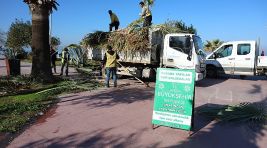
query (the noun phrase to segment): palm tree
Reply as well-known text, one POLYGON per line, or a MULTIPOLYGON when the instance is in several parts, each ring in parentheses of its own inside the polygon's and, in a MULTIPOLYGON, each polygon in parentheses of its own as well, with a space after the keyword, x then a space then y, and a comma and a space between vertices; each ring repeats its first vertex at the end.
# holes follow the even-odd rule
POLYGON ((42 81, 50 81, 52 77, 52 72, 50 63, 49 46, 49 16, 53 9, 57 10, 58 3, 54 0, 23 0, 25 3, 29 5, 30 10, 32 14, 32 46, 31 44, 33 56, 32 61, 32 68, 31 75, 32 77, 42 81))
POLYGON ((211 52, 218 48, 223 42, 223 41, 218 40, 220 39, 216 39, 211 41, 205 41, 208 42, 204 45, 204 49, 207 51, 210 51, 211 52))

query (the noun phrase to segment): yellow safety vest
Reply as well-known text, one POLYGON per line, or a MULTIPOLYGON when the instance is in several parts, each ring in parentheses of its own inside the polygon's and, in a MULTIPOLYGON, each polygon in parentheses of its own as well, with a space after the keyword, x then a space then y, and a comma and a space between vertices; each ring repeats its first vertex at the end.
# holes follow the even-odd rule
POLYGON ((142 14, 143 12, 142 16, 143 14, 143 18, 147 17, 152 15, 151 10, 150 12, 149 6, 144 6, 142 12, 143 10, 142 14))
POLYGON ((62 63, 67 62, 68 62, 69 58, 69 53, 67 51, 63 51, 62 54, 61 61, 62 63))
POLYGON ((106 53, 106 59, 107 57, 106 63, 106 67, 116 67, 117 65, 117 60, 116 57, 117 59, 117 54, 115 51, 113 55, 112 55, 107 52, 106 53))

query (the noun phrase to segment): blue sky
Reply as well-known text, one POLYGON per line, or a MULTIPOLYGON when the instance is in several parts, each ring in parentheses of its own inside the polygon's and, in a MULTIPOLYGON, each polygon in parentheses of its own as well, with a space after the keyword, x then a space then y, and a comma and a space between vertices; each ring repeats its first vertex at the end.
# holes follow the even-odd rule
MULTIPOLYGON (((156 24, 163 23, 167 20, 182 20, 188 25, 193 24, 204 41, 218 38, 224 41, 237 40, 255 40, 259 38, 261 39, 261 49, 265 49, 267 54, 267 0, 183 0, 156 0, 152 9, 153 17, 153 23, 156 24)), ((139 17, 140 9, 138 4, 140 0, 58 0, 59 6, 57 11, 53 12, 53 35, 60 38, 63 46, 73 43, 78 43, 86 34, 97 30, 108 31, 108 25, 110 21, 107 11, 110 9, 114 11, 119 17, 121 24, 120 28, 125 27, 134 20, 135 20, 139 17)), ((24 0, 0 0, 0 29, 3 31, 7 31, 10 25, 16 18, 26 20, 31 20, 31 15, 27 6, 22 1, 24 0)))

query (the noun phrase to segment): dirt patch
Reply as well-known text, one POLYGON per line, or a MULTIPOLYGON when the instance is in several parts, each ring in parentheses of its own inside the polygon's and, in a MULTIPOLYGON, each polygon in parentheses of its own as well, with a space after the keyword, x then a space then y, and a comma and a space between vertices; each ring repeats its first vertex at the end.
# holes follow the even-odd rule
POLYGON ((41 116, 36 120, 35 124, 41 124, 46 122, 48 118, 50 118, 54 116, 56 112, 56 110, 58 106, 56 105, 52 107, 48 110, 41 116))

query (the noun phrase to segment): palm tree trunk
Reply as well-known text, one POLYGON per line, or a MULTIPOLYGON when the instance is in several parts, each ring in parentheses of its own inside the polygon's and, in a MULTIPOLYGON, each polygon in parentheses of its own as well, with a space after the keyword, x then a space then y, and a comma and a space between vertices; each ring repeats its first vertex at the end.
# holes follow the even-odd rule
POLYGON ((52 73, 50 61, 50 57, 49 38, 49 12, 47 8, 41 6, 39 7, 35 7, 32 11, 32 50, 33 54, 32 63, 32 69, 31 73, 32 77, 42 81, 50 81, 52 77, 52 73))

